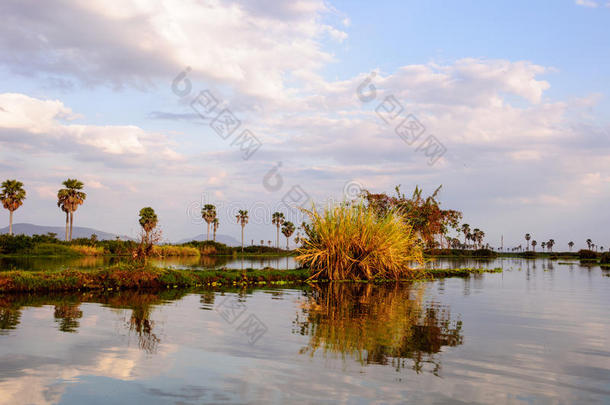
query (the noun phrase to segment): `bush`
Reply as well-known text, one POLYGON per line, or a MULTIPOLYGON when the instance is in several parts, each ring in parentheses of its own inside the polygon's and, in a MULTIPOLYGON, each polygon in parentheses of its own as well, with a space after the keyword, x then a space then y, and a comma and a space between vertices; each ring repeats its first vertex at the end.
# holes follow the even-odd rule
POLYGON ((579 259, 597 259, 597 253, 591 250, 583 249, 578 252, 579 259))
POLYGON ((0 237, 0 253, 5 254, 11 254, 24 253, 28 251, 34 247, 34 243, 31 237, 24 235, 14 235, 2 234, 0 237))
POLYGON ((411 227, 405 223, 401 217, 392 211, 383 216, 379 216, 372 210, 359 203, 352 206, 342 205, 326 209, 322 215, 315 211, 306 211, 312 223, 305 228, 308 238, 299 250, 298 261, 312 269, 312 279, 345 280, 387 278, 398 279, 413 275, 414 271, 410 267, 414 262, 423 264, 422 248, 411 227))
POLYGON ((610 264, 610 252, 603 252, 600 258, 600 264, 610 264))
POLYGON ((489 249, 476 249, 472 254, 473 257, 492 257, 496 256, 496 253, 493 251, 489 249))
POLYGON ((198 256, 201 254, 197 248, 190 246, 159 245, 161 246, 153 246, 153 255, 157 256, 166 257, 173 256, 177 257, 192 256, 198 256))

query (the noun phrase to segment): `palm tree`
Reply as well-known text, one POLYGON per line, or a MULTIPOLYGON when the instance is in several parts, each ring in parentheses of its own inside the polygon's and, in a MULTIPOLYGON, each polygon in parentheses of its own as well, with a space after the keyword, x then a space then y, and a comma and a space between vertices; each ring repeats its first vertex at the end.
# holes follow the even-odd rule
POLYGON ((261 240, 260 242, 261 246, 264 246, 264 240, 261 240))
POLYGON ((13 212, 21 206, 26 197, 26 192, 23 188, 23 183, 16 180, 6 180, 1 184, 2 190, 0 193, 0 199, 5 209, 9 210, 9 235, 13 235, 13 212))
POLYGON ((244 237, 244 228, 247 223, 249 218, 247 210, 239 210, 237 216, 236 214, 237 223, 241 225, 241 250, 243 253, 243 249, 244 245, 243 243, 244 237))
POLYGON ((287 251, 289 248, 289 239, 295 231, 295 227, 293 223, 289 221, 288 221, 284 223, 282 228, 282 232, 286 238, 287 244, 287 251))
POLYGON ((570 252, 571 252, 574 245, 574 242, 572 241, 571 240, 568 244, 570 252))
POLYGON ((535 252, 535 246, 537 245, 537 241, 535 240, 534 239, 531 243, 534 254, 535 252))
POLYGON ((145 233, 145 241, 148 243, 150 239, 150 234, 154 229, 157 226, 158 220, 157 216, 153 208, 149 207, 146 207, 141 209, 139 213, 140 217, 139 222, 145 233))
POLYGON ((529 250, 529 242, 531 238, 531 235, 528 233, 526 233, 525 236, 526 242, 527 240, 527 245, 526 250, 529 250))
POLYGON ((213 241, 216 242, 216 236, 217 230, 219 226, 219 221, 217 217, 216 217, 212 220, 213 230, 213 241))
POLYGON ((209 235, 210 225, 216 217, 216 208, 214 205, 210 204, 205 204, 201 211, 201 213, 202 217, 207 224, 207 231, 206 240, 209 240, 209 235))
POLYGON ((542 242, 541 245, 541 246, 543 250, 543 253, 545 249, 547 244, 546 242, 542 242))
POLYGON ((555 243, 554 239, 551 239, 547 242, 547 246, 550 252, 552 252, 552 249, 555 243))
POLYGON ((272 222, 275 226, 276 224, 277 231, 276 248, 279 248, 279 240, 280 226, 285 222, 285 218, 283 213, 278 212, 274 212, 272 215, 272 222))
POLYGON ((468 235, 470 231, 470 225, 468 224, 463 224, 461 227, 461 231, 464 235, 464 244, 467 245, 467 240, 469 240, 468 235))
POLYGON ((82 192, 84 185, 83 183, 76 179, 68 179, 62 183, 65 188, 58 190, 58 206, 65 212, 67 217, 66 219, 67 223, 69 215, 69 234, 67 231, 66 240, 71 241, 72 237, 73 222, 74 212, 77 210, 78 206, 83 204, 86 197, 86 193, 82 192))
POLYGON ((477 229, 475 229, 474 234, 474 238, 477 243, 479 248, 482 248, 482 242, 485 236, 485 235, 484 231, 477 229))
POLYGON ((586 242, 587 245, 589 250, 591 250, 592 242, 592 240, 591 239, 587 239, 586 242))

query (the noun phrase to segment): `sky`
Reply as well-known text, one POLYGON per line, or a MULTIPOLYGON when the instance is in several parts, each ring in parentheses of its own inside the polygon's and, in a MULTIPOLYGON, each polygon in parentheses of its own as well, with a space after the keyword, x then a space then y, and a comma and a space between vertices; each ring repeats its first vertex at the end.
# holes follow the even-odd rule
POLYGON ((0 30, 0 177, 22 180, 29 196, 15 215, 15 222, 63 226, 64 215, 56 206, 56 192, 67 177, 83 180, 88 197, 75 216, 75 225, 131 236, 138 234, 138 209, 149 205, 157 211, 165 239, 171 242, 199 234, 205 229, 199 214, 202 203, 217 204, 221 224, 218 233, 240 238, 240 228, 235 221, 236 210, 249 209, 251 219, 245 230, 246 242, 276 239, 270 213, 279 210, 297 224, 303 219, 300 208, 352 199, 361 189, 391 193, 397 184, 408 195, 417 184, 429 195, 441 184, 441 207, 463 211, 464 222, 484 230, 491 246, 526 244, 523 235, 529 232, 538 243, 554 238, 557 249, 566 249, 570 239, 583 248, 588 237, 600 246, 609 247, 610 147, 609 92, 610 3, 606 0, 476 1, 346 1, 206 0, 118 1, 64 0, 51 2, 4 0, 0 5, 4 20, 0 30))

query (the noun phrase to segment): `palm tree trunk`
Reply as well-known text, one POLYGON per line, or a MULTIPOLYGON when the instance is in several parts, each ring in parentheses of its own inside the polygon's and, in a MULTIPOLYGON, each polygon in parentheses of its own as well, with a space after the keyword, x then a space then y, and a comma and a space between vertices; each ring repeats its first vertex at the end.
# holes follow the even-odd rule
POLYGON ((9 211, 9 235, 13 235, 12 225, 13 223, 13 211, 9 211))
POLYGON ((210 223, 207 223, 207 231, 206 240, 209 240, 209 233, 210 227, 210 223))
POLYGON ((70 227, 69 236, 69 240, 72 241, 72 237, 73 223, 73 213, 71 210, 70 215, 70 227))
POLYGON ((214 227, 213 234, 213 240, 215 243, 216 239, 216 230, 214 227))
POLYGON ((286 246, 286 250, 289 250, 289 237, 286 237, 287 244, 286 246))
POLYGON ((244 225, 242 222, 241 231, 241 250, 243 254, 244 243, 243 245, 244 233, 244 225))
POLYGON ((67 211, 66 213, 66 222, 65 237, 65 241, 68 241, 69 233, 69 215, 67 211))
POLYGON ((276 244, 276 248, 280 249, 279 248, 279 234, 280 230, 279 223, 276 225, 277 229, 277 233, 276 244))

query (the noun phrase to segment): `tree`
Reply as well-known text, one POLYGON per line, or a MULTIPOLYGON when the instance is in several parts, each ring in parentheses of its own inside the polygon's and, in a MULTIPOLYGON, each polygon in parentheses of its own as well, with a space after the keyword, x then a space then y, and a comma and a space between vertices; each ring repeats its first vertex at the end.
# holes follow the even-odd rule
POLYGON ((279 240, 280 226, 285 223, 285 218, 283 213, 278 212, 274 212, 272 215, 272 223, 276 226, 277 230, 276 247, 277 248, 279 248, 279 240))
POLYGON ((527 240, 527 245, 526 250, 529 250, 529 242, 531 238, 531 235, 528 233, 526 233, 525 236, 526 242, 527 240))
POLYGON ((145 207, 140 210, 139 214, 140 218, 139 217, 139 222, 144 232, 145 241, 148 243, 150 240, 150 236, 152 232, 156 227, 158 222, 158 218, 153 208, 149 207, 145 207))
POLYGON ((295 227, 293 223, 289 221, 288 221, 284 223, 282 228, 282 232, 286 238, 287 244, 287 251, 289 248, 289 239, 295 231, 295 227))
POLYGON ((535 246, 537 245, 537 241, 535 240, 534 239, 531 243, 533 251, 534 253, 535 251, 535 246))
POLYGON ((5 209, 9 210, 9 235, 13 235, 13 212, 21 206, 26 198, 26 192, 23 188, 23 183, 16 180, 6 180, 1 184, 2 190, 0 193, 0 199, 5 209))
POLYGON ((568 244, 570 252, 571 250, 572 252, 573 245, 574 247, 574 242, 572 241, 571 240, 568 244))
POLYGON ((467 245, 467 241, 469 240, 468 236, 470 232, 470 225, 468 224, 462 224, 461 228, 461 232, 464 234, 464 245, 468 246, 467 245))
POLYGON ((83 183, 76 179, 68 179, 62 183, 65 188, 58 190, 58 205, 67 215, 67 223, 69 215, 69 232, 67 235, 66 240, 71 241, 72 237, 73 224, 74 212, 77 210, 78 206, 83 204, 87 196, 84 192, 80 191, 85 187, 83 183))
POLYGON ((547 246, 550 252, 552 252, 552 249, 555 243, 554 239, 551 239, 547 242, 547 246))
POLYGON ((249 218, 247 210, 239 210, 237 216, 236 214, 237 223, 241 225, 241 250, 243 253, 244 242, 243 244, 244 236, 244 228, 247 223, 249 218))
POLYGON ((219 219, 216 217, 215 217, 212 222, 213 230, 213 241, 216 242, 216 236, 217 230, 219 227, 219 219))
POLYGON ((207 224, 207 233, 206 240, 209 240, 209 237, 210 225, 216 217, 216 208, 214 205, 210 204, 205 204, 201 211, 202 217, 207 224))
POLYGON ((547 242, 542 242, 541 245, 543 252, 545 249, 547 244, 545 243, 547 242))
POLYGON ((589 250, 591 250, 592 244, 593 244, 591 239, 587 239, 586 242, 587 245, 589 250))

